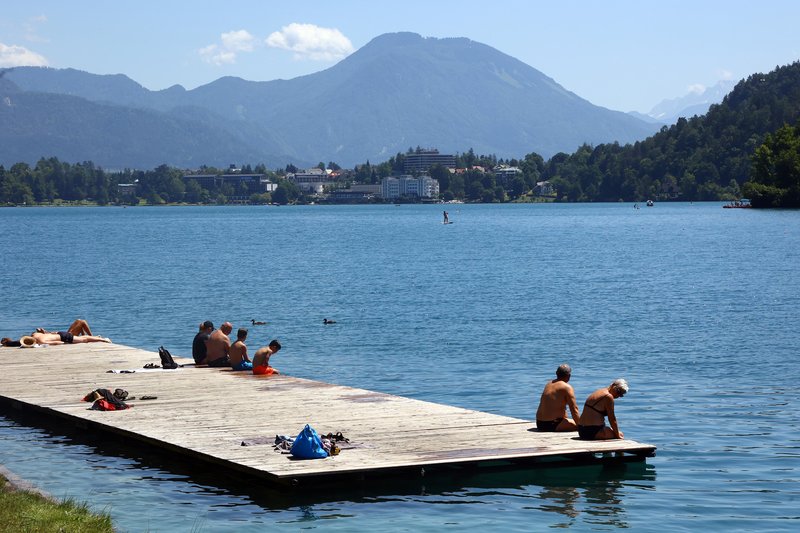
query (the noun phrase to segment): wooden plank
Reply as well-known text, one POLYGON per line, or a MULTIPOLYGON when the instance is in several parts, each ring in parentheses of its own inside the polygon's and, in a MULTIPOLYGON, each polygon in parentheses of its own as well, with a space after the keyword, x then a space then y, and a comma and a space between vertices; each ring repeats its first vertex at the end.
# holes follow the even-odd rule
MULTIPOLYGON (((115 344, 94 343, 30 349, 0 348, 0 397, 23 403, 75 421, 133 437, 161 447, 276 480, 453 464, 541 458, 567 455, 624 452, 651 456, 656 447, 629 440, 580 441, 574 433, 542 433, 527 431, 534 425, 531 421, 289 376, 260 376, 223 369, 185 367, 174 370, 143 370, 144 364, 159 361, 156 353, 115 344), (273 450, 271 444, 242 446, 242 441, 284 435, 295 436, 307 422, 320 433, 341 432, 351 440, 351 445, 335 457, 312 461, 299 461, 273 450), (124 388, 133 396, 155 395, 157 400, 131 400, 132 409, 118 412, 91 411, 81 397, 97 388, 124 388), (243 405, 264 404, 263 414, 254 417, 252 409, 240 413, 227 407, 231 398, 243 398, 243 405), (107 373, 106 370, 135 370, 131 373, 107 373)), ((192 362, 175 358, 178 363, 192 362)))

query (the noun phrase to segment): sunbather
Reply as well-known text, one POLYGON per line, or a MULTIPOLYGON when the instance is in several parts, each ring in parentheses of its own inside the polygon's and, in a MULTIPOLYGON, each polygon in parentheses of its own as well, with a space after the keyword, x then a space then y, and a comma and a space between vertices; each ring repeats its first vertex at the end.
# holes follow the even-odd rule
MULTIPOLYGON (((66 331, 51 332, 42 328, 38 328, 29 336, 34 339, 36 344, 45 344, 49 345, 97 342, 111 342, 111 340, 105 337, 94 336, 87 322, 82 319, 76 319, 69 327, 66 331)), ((4 346, 20 346, 22 339, 18 341, 14 341, 8 338, 3 338, 0 342, 4 346)))

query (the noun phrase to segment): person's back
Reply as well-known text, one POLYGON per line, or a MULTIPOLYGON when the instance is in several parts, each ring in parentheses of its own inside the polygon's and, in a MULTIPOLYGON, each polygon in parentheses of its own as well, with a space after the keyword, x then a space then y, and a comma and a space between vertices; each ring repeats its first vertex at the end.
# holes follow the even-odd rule
POLYGON ((195 363, 199 365, 207 364, 207 343, 213 330, 213 323, 209 321, 205 321, 202 325, 202 329, 198 332, 193 341, 192 348, 192 353, 195 363))
POLYGON ((615 399, 623 397, 629 390, 628 382, 621 378, 614 381, 610 386, 596 390, 589 395, 586 400, 578 429, 580 438, 586 440, 621 439, 625 436, 619 429, 615 413, 615 399), (605 426, 606 417, 611 427, 605 426))
POLYGON ((546 384, 542 393, 536 415, 537 427, 540 431, 575 431, 580 417, 578 410, 573 388, 568 383, 571 376, 571 368, 566 364, 562 364, 556 371, 557 378, 546 384), (566 417, 566 410, 568 406, 575 420, 566 417))
POLYGON ((229 366, 228 355, 231 344, 228 334, 232 331, 232 326, 229 322, 225 322, 219 329, 212 332, 206 344, 207 348, 207 362, 209 366, 229 366))
POLYGON ((258 349, 254 355, 252 365, 253 374, 261 375, 262 374, 279 374, 281 373, 269 365, 271 356, 278 352, 281 348, 281 344, 276 340, 272 340, 267 347, 262 347, 258 349))
POLYGON ((240 328, 237 333, 237 341, 230 347, 229 354, 229 359, 231 367, 235 370, 250 370, 254 367, 247 354, 247 347, 245 342, 248 332, 246 328, 240 328))

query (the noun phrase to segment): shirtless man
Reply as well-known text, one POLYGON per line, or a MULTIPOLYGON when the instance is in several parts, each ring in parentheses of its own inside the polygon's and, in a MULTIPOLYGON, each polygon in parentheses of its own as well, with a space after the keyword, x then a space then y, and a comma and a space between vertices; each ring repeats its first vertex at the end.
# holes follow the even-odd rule
POLYGON ((237 339, 230 348, 229 355, 230 365, 234 371, 252 370, 253 364, 249 358, 247 352, 247 347, 244 341, 246 340, 248 334, 248 330, 244 328, 240 328, 237 332, 237 339))
MULTIPOLYGON (((38 328, 31 335, 37 344, 55 345, 84 343, 95 342, 106 342, 110 344, 111 340, 105 337, 93 336, 90 328, 87 322, 82 319, 76 319, 69 327, 66 331, 51 332, 42 328, 38 328)), ((6 341, 2 343, 6 346, 6 341)), ((10 345, 17 343, 8 343, 10 345)))
POLYGON ((619 430, 614 410, 615 399, 623 397, 628 391, 629 387, 625 379, 619 378, 606 388, 599 389, 590 394, 585 403, 583 413, 578 427, 579 437, 584 440, 624 439, 624 433, 619 430), (611 427, 605 426, 604 419, 607 417, 611 427))
POLYGON ((546 384, 542 393, 536 415, 537 428, 539 431, 556 432, 576 431, 581 420, 572 386, 568 384, 571 376, 571 367, 565 363, 558 367, 555 379, 546 384), (570 409, 573 419, 566 418, 566 406, 570 409))
POLYGON ((96 342, 104 342, 109 343, 112 341, 108 338, 89 335, 75 335, 68 331, 60 331, 56 333, 45 332, 45 333, 36 331, 31 335, 35 340, 37 344, 55 345, 66 344, 72 344, 96 342))
POLYGON ((207 364, 211 367, 224 367, 231 366, 228 355, 231 346, 231 342, 228 336, 232 331, 233 326, 230 322, 226 322, 221 325, 219 329, 212 332, 206 344, 207 348, 207 364))
POLYGON ((276 353, 281 349, 281 344, 276 340, 272 340, 267 347, 259 348, 254 355, 253 364, 253 374, 257 375, 268 374, 280 374, 280 372, 269 365, 270 357, 276 353))

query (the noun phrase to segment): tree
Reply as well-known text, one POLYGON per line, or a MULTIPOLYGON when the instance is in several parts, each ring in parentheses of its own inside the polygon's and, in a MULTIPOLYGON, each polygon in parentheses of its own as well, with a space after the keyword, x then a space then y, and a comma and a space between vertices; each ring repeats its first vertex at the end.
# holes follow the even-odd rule
POLYGON ((785 124, 773 134, 768 134, 763 144, 757 148, 752 159, 752 179, 745 184, 743 190, 750 199, 754 207, 800 207, 800 123, 796 128, 785 124))
POLYGON ((196 180, 192 179, 186 184, 185 193, 185 202, 197 204, 202 202, 202 195, 204 190, 199 184, 196 180))
POLYGON ((273 191, 271 196, 273 202, 282 205, 288 204, 289 200, 287 189, 282 183, 273 191))

